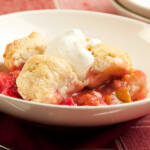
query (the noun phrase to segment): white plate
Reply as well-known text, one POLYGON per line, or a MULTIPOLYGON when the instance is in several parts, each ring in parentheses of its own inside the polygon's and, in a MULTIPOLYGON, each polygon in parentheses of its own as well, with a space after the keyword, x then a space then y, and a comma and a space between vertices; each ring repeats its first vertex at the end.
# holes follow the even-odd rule
MULTIPOLYGON (((120 49, 126 51, 131 57, 133 61, 133 65, 137 68, 139 68, 146 72, 149 77, 150 75, 150 71, 149 67, 150 61, 150 25, 143 23, 130 19, 118 16, 100 13, 84 11, 66 10, 44 10, 40 11, 33 11, 0 16, 0 41, 1 56, 2 54, 7 43, 8 43, 15 39, 26 35, 33 31, 37 31, 43 34, 48 39, 50 39, 64 31, 74 28, 79 28, 84 31, 87 36, 90 36, 100 38, 101 40, 114 45, 120 49)), ((1 95, 0 96, 0 109, 1 111, 20 118, 44 124, 53 125, 81 126, 90 126, 107 125, 121 122, 125 121, 142 116, 150 112, 150 98, 140 101, 131 103, 115 105, 107 106, 84 106, 80 107, 72 106, 64 106, 43 104, 21 100, 16 99, 1 95)))
POLYGON ((118 12, 120 14, 124 16, 130 17, 138 20, 143 21, 147 23, 150 23, 150 19, 147 18, 143 16, 139 15, 138 14, 133 12, 128 9, 127 9, 120 4, 117 0, 110 0, 110 1, 115 8, 118 12))
POLYGON ((150 19, 150 0, 118 0, 118 2, 128 9, 142 16, 146 17, 150 19))

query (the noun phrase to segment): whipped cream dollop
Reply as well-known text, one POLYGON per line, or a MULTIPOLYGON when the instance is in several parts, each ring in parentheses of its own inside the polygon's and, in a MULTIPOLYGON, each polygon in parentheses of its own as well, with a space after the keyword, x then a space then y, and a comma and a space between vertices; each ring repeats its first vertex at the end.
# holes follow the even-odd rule
POLYGON ((75 71, 79 78, 84 78, 88 70, 93 63, 94 62, 94 58, 90 51, 88 49, 89 46, 93 46, 97 44, 101 43, 101 41, 97 39, 90 39, 89 37, 87 41, 87 39, 83 33, 78 29, 74 29, 69 31, 68 31, 57 37, 49 43, 48 47, 45 53, 45 55, 49 55, 57 57, 63 59, 65 59, 66 62, 71 65, 74 71, 75 71))

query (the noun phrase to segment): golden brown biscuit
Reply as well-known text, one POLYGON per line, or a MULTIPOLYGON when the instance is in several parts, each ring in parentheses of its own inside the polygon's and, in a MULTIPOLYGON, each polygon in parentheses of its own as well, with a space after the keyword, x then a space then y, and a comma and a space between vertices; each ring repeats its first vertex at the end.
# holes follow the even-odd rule
POLYGON ((16 81, 18 89, 19 94, 25 99, 44 103, 58 104, 64 99, 71 94, 78 91, 83 88, 83 83, 79 81, 77 75, 73 72, 71 67, 63 60, 55 57, 43 55, 37 55, 28 59, 25 64, 16 81))
POLYGON ((43 54, 46 47, 47 47, 47 43, 46 42, 40 34, 35 32, 32 32, 30 35, 21 39, 16 40, 13 42, 7 45, 5 51, 4 56, 3 54, 4 60, 4 64, 10 71, 14 70, 24 64, 26 60, 30 57, 34 55, 41 54, 43 54))
POLYGON ((101 84, 107 80, 111 79, 111 77, 116 76, 120 76, 128 72, 132 69, 131 61, 128 55, 125 53, 117 49, 116 48, 104 43, 103 43, 91 48, 90 51, 91 51, 94 57, 94 63, 90 68, 86 78, 88 81, 88 87, 90 87, 92 88, 97 86, 101 84))

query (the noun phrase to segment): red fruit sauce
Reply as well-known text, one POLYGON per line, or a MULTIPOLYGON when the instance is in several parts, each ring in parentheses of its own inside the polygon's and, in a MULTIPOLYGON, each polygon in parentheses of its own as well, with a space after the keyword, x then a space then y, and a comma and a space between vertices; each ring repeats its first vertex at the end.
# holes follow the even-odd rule
POLYGON ((21 97, 18 92, 17 89, 16 83, 16 79, 19 74, 20 71, 16 71, 8 73, 0 72, 0 93, 5 95, 8 96, 14 97, 17 98, 21 98, 21 97))
MULTIPOLYGON (((107 105, 124 103, 124 101, 120 100, 118 97, 125 96, 130 100, 130 96, 131 97, 131 101, 135 101, 143 99, 147 97, 148 93, 148 91, 146 83, 146 75, 141 71, 137 70, 132 73, 128 74, 127 74, 121 77, 114 78, 100 86, 96 88, 92 89, 90 89, 86 88, 81 91, 77 93, 75 93, 70 96, 59 105, 63 105, 76 106, 74 105, 83 106, 90 106, 107 105), (117 97, 115 93, 119 91, 120 92, 117 97), (136 90, 132 88, 136 86, 137 86, 136 90)), ((0 93, 5 95, 17 98, 21 98, 17 90, 16 82, 16 78, 17 78, 21 70, 17 70, 9 73, 0 72, 0 93)))

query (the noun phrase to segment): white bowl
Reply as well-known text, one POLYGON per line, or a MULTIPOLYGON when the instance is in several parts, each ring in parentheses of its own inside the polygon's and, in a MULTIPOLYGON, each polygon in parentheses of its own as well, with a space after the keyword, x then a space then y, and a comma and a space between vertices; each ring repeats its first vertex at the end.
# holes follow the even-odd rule
POLYGON ((126 8, 122 5, 116 0, 110 0, 110 1, 114 7, 118 12, 120 14, 124 16, 130 17, 138 20, 143 21, 147 23, 150 23, 150 19, 147 18, 143 16, 139 15, 138 14, 133 12, 134 11, 130 11, 130 10, 126 8))
POLYGON ((124 6, 126 8, 142 16, 146 17, 150 19, 150 0, 118 0, 118 2, 124 6))
MULTIPOLYGON (((134 68, 139 68, 143 70, 150 77, 150 71, 149 67, 150 61, 150 25, 143 23, 130 19, 118 16, 100 13, 84 11, 66 10, 42 10, 40 11, 33 11, 18 13, 2 16, 0 16, 0 40, 1 58, 4 51, 5 46, 14 39, 19 38, 28 34, 33 31, 41 32, 47 39, 51 39, 55 36, 67 30, 74 28, 80 28, 88 36, 96 37, 101 39, 101 40, 114 45, 120 49, 126 51, 129 55, 133 61, 134 68)), ((1 95, 0 94, 0 110, 5 113, 24 119, 36 122, 43 124, 54 125, 79 126, 90 126, 107 125, 121 122, 133 119, 144 115, 150 112, 150 98, 136 102, 116 105, 106 106, 65 106, 57 105, 43 104, 21 100, 1 95)))

